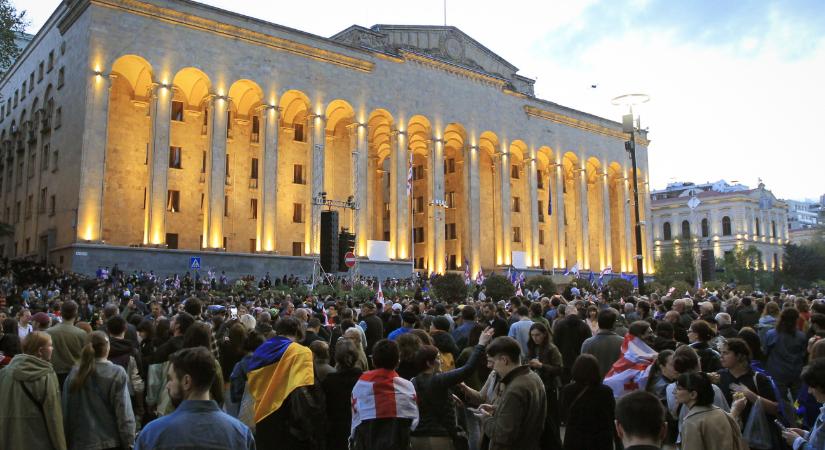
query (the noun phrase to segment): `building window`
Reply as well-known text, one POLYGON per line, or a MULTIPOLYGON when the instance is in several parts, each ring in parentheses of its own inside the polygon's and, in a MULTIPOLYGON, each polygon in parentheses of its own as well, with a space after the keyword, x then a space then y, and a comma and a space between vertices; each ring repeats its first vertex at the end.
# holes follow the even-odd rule
POLYGON ((389 219, 390 217, 390 203, 388 202, 384 202, 383 205, 383 218, 385 219, 389 219))
POLYGON ((51 195, 49 201, 49 210, 48 214, 52 217, 55 213, 56 207, 56 197, 55 195, 51 195))
POLYGON ((684 220, 681 225, 681 235, 683 239, 690 239, 691 235, 690 222, 686 220, 684 220))
POLYGON ((32 195, 28 195, 25 207, 25 218, 28 219, 30 218, 32 214, 33 202, 33 197, 32 195))
POLYGON ((544 230, 541 229, 537 232, 539 232, 539 245, 544 245, 544 240, 545 242, 544 235, 544 230))
POLYGON ((255 253, 257 249, 257 239, 252 238, 250 239, 249 240, 249 253, 255 253))
POLYGON ((755 235, 757 236, 761 236, 760 218, 756 218, 755 221, 755 235))
POLYGON ((230 140, 233 136, 232 135, 232 114, 231 110, 227 110, 229 111, 226 111, 226 138, 230 140))
MULTIPOLYGON (((771 221, 771 237, 776 238, 776 223, 775 221, 771 221)), ((776 264, 775 265, 776 267, 776 264)))
POLYGON ((62 107, 58 107, 55 111, 54 126, 55 129, 59 129, 61 127, 62 121, 62 107))
POLYGON ((774 253, 773 256, 773 268, 772 268, 774 271, 779 270, 779 265, 778 254, 774 253))
POLYGON ((304 166, 300 164, 295 164, 293 167, 293 184, 300 184, 302 185, 307 183, 304 177, 304 166))
POLYGON ((209 123, 208 118, 209 116, 209 112, 208 108, 204 107, 203 112, 203 120, 201 130, 201 135, 207 135, 208 133, 208 127, 209 123))
MULTIPOLYGON (((48 143, 43 146, 41 157, 41 171, 44 171, 48 169, 49 163, 49 155, 50 149, 48 143)), ((0 185, 2 184, 1 182, 0 185)))
POLYGON ((227 184, 229 184, 230 170, 231 165, 230 162, 231 161, 229 152, 228 154, 227 152, 225 159, 225 175, 227 179, 227 184))
POLYGON ((305 142, 306 137, 305 135, 304 124, 300 123, 296 123, 295 125, 294 123, 294 133, 293 140, 297 142, 305 142))
POLYGON ((722 219, 722 235, 724 236, 728 236, 732 235, 731 222, 731 220, 729 216, 724 216, 722 219))
POLYGON ((293 206, 293 211, 292 222, 295 223, 303 223, 303 204, 299 203, 294 203, 293 206))
POLYGON ((513 242, 516 243, 520 243, 521 241, 521 236, 520 227, 513 227, 513 242))
POLYGON ((518 165, 515 165, 515 164, 511 166, 511 178, 514 179, 519 179, 520 177, 520 173, 518 165))
POLYGON ((544 189, 543 176, 543 174, 541 170, 537 170, 537 189, 541 190, 544 189))
POLYGON ((457 239, 456 224, 457 223, 449 223, 445 224, 445 239, 448 240, 453 240, 457 239))
POLYGON ((57 89, 58 89, 62 88, 64 84, 65 74, 65 67, 61 67, 59 70, 58 75, 57 89))
POLYGON ((181 147, 171 146, 169 152, 169 168, 180 169, 182 168, 182 152, 181 147))
POLYGON ((24 163, 21 159, 18 164, 17 177, 17 184, 18 186, 22 185, 23 173, 24 163))
POLYGON ((228 243, 228 237, 224 236, 223 239, 223 244, 222 248, 225 250, 227 250, 229 248, 228 243))
POLYGON ((181 101, 172 101, 171 110, 171 121, 184 122, 184 103, 181 101))
POLYGON ((206 151, 202 151, 202 157, 201 174, 205 174, 206 173, 207 159, 207 153, 206 151))
POLYGON ((255 114, 252 118, 252 122, 250 140, 253 143, 259 143, 260 129, 260 121, 258 116, 255 114))
POLYGON ((455 191, 451 191, 446 193, 446 200, 447 208, 455 208, 456 205, 455 200, 455 191))
POLYGON ((424 200, 423 196, 419 196, 414 198, 413 207, 413 213, 415 214, 419 214, 424 212, 424 200))
POLYGON ((454 158, 450 158, 446 160, 445 167, 445 173, 454 173, 455 171, 455 160, 454 158))
POLYGON ((663 240, 668 241, 672 239, 671 228, 671 226, 669 222, 665 222, 663 226, 663 240))
POLYGON ((180 211, 180 191, 174 190, 168 190, 167 199, 167 211, 175 213, 180 211))
POLYGON ((414 243, 423 243, 424 241, 424 228, 422 227, 415 227, 413 231, 414 243))
POLYGON ((36 152, 32 151, 29 156, 29 163, 27 173, 28 171, 28 177, 31 178, 33 177, 35 173, 36 157, 36 152))
POLYGON ((26 81, 23 81, 23 84, 21 89, 22 93, 22 99, 25 99, 26 95, 26 85, 27 85, 26 81))
POLYGON ((250 198, 250 218, 253 219, 257 219, 258 215, 258 201, 256 198, 252 198, 251 200, 250 198))
POLYGON ((179 248, 178 243, 178 234, 176 233, 166 233, 166 244, 168 249, 177 249, 179 248))
POLYGON ((15 223, 19 223, 20 222, 21 208, 21 202, 16 200, 14 213, 15 219, 15 223))
POLYGON ((417 165, 413 166, 413 180, 420 180, 424 179, 425 175, 424 166, 422 165, 417 165))
POLYGON ((708 237, 709 235, 709 230, 708 219, 704 218, 703 218, 701 222, 701 233, 702 237, 708 237))
POLYGON ((511 211, 515 213, 519 213, 520 211, 520 198, 518 197, 512 197, 512 204, 511 211))
POLYGON ((54 66, 54 51, 50 51, 48 56, 48 60, 47 71, 50 73, 54 66))
POLYGON ((147 189, 148 188, 144 187, 143 202, 142 209, 146 209, 148 197, 147 189))
POLYGON ((453 254, 449 255, 448 262, 448 270, 457 270, 458 266, 457 265, 457 255, 453 254))
POLYGON ((41 190, 39 199, 38 204, 38 213, 44 213, 46 209, 47 195, 47 188, 42 188, 41 190))
POLYGON ((200 196, 200 210, 201 214, 203 213, 205 206, 205 193, 201 193, 200 196))
POLYGON ((41 61, 38 66, 38 82, 40 82, 43 80, 44 74, 44 63, 45 62, 41 61))
POLYGON ((303 256, 303 242, 293 242, 292 245, 292 256, 303 256))
POLYGON ((539 200, 537 201, 538 217, 538 221, 541 223, 545 222, 544 221, 544 214, 543 201, 539 200))
POLYGON ((250 175, 250 179, 256 180, 260 177, 258 175, 259 167, 259 160, 256 158, 252 158, 251 161, 250 175))
POLYGON ((56 148, 52 154, 52 171, 54 172, 58 170, 59 156, 59 152, 56 148))
POLYGON ((229 200, 229 196, 226 196, 225 194, 224 201, 224 215, 225 217, 229 217, 230 211, 229 204, 230 206, 229 200))
POLYGON ((29 78, 29 92, 31 92, 33 90, 35 82, 34 81, 34 72, 31 72, 29 78))
POLYGON ((424 259, 423 257, 419 258, 416 258, 415 265, 415 269, 423 269, 425 268, 424 259))
POLYGON ((539 264, 542 269, 544 269, 546 267, 545 264, 545 258, 540 258, 540 262, 539 264))

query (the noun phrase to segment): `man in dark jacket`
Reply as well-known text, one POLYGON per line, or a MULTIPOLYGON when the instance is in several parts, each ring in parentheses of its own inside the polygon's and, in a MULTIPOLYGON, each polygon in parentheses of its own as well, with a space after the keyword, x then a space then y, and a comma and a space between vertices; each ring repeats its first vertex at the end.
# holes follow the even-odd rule
POLYGON ((752 304, 752 299, 749 297, 744 297, 741 301, 741 305, 737 310, 734 316, 735 327, 738 329, 745 327, 753 327, 759 322, 759 314, 755 307, 752 304))
POLYGON ((494 329, 494 338, 496 337, 507 336, 508 332, 508 326, 506 321, 497 316, 496 311, 497 313, 496 307, 494 303, 488 303, 483 306, 482 310, 485 323, 494 329))
POLYGON ((429 332, 433 340, 435 347, 443 354, 449 354, 453 355, 454 361, 458 359, 460 351, 453 338, 449 333, 449 321, 443 316, 434 317, 433 323, 431 324, 429 332))
POLYGON ((578 315, 578 311, 576 307, 568 304, 565 308, 565 317, 556 323, 553 330, 554 342, 561 352, 563 361, 563 366, 562 383, 567 384, 570 380, 570 371, 575 360, 579 356, 583 342, 593 335, 589 326, 582 321, 578 315))
POLYGON ((503 388, 494 405, 482 404, 479 408, 481 416, 483 432, 490 442, 489 450, 517 449, 522 450, 538 450, 540 446, 539 436, 543 434, 547 405, 546 392, 541 378, 526 365, 521 365, 521 346, 515 339, 508 337, 498 337, 487 348, 488 359, 492 361, 494 370, 499 378, 503 388))
POLYGON ((380 318, 376 314, 376 305, 371 302, 367 302, 362 305, 361 311, 362 319, 361 323, 366 325, 366 329, 364 331, 367 341, 366 356, 372 356, 372 349, 376 342, 384 338, 383 324, 380 318))

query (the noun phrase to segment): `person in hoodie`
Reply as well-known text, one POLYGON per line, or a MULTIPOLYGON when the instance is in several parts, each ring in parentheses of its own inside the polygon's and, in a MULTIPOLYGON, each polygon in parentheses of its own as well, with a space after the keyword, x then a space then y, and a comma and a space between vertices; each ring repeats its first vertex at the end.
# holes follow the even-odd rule
POLYGON ((763 347, 765 347, 765 340, 768 331, 775 328, 780 312, 780 308, 778 304, 772 301, 766 303, 762 314, 755 328, 760 338, 763 347))
POLYGON ((67 448, 64 431, 58 380, 50 361, 53 349, 52 338, 45 332, 30 332, 24 339, 22 345, 22 353, 15 356, 7 367, 0 371, 0 435, 0 449, 50 449, 63 450, 67 448))
POLYGON ((128 376, 128 390, 132 404, 136 406, 137 417, 140 417, 142 412, 142 402, 144 390, 144 381, 140 375, 141 357, 139 350, 134 347, 130 341, 126 339, 126 321, 120 316, 114 316, 108 320, 106 326, 109 336, 109 342, 110 348, 108 356, 108 360, 117 365, 123 368, 128 376))
POLYGON ((442 356, 444 370, 451 370, 456 367, 455 362, 458 358, 461 352, 449 332, 449 321, 443 316, 438 316, 434 318, 429 331, 435 346, 439 351, 442 356))

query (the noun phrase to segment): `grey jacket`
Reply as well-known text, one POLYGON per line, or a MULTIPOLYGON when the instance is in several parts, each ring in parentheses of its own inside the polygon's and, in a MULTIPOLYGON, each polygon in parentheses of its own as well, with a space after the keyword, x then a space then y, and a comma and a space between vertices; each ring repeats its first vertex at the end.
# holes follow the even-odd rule
POLYGON ((65 381, 62 399, 64 418, 64 429, 66 433, 68 449, 96 450, 117 447, 127 448, 135 443, 135 420, 128 389, 128 376, 123 368, 108 361, 97 360, 93 371, 79 390, 71 391, 71 385, 78 372, 78 367, 73 368, 65 381))
POLYGON ((597 334, 583 342, 581 349, 581 354, 592 354, 598 361, 601 375, 603 378, 611 368, 614 363, 621 357, 621 348, 624 338, 612 331, 600 330, 597 334))

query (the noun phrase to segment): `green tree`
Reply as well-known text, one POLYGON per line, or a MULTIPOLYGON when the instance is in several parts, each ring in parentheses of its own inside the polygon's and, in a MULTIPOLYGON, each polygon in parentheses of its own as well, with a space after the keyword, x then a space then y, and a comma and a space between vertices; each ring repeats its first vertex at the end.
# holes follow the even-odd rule
POLYGON ((486 291, 487 298, 491 298, 495 301, 508 299, 514 295, 515 289, 513 285, 505 276, 499 275, 491 275, 485 279, 484 284, 486 291))
POLYGON ((633 285, 630 281, 620 278, 614 278, 607 283, 610 294, 611 299, 616 300, 620 298, 627 298, 632 294, 633 290, 633 285))
POLYGON ((538 288, 542 296, 550 296, 556 293, 556 286, 551 277, 548 276, 539 275, 528 278, 525 283, 525 286, 532 291, 534 291, 538 288))
POLYGON ((0 0, 0 77, 4 74, 15 60, 22 50, 17 47, 15 40, 15 33, 22 33, 27 23, 25 16, 26 11, 18 12, 9 0, 0 0))
POLYGON ((808 245, 801 245, 789 244, 785 246, 781 276, 782 282, 789 286, 795 286, 807 287, 818 280, 825 279, 825 247, 818 242, 813 242, 808 245))
POLYGON ((665 286, 671 286, 674 281, 682 281, 691 284, 695 283, 695 267, 692 252, 687 246, 678 246, 678 253, 675 248, 670 248, 663 250, 659 258, 654 261, 655 268, 656 280, 665 286))
POLYGON ((463 275, 456 273, 446 273, 446 274, 438 276, 432 281, 432 288, 434 296, 439 300, 450 303, 461 303, 466 299, 467 293, 467 287, 464 281, 463 275))
POLYGON ((717 260, 716 266, 722 273, 721 278, 726 282, 731 282, 737 284, 747 284, 754 286, 760 274, 757 268, 760 264, 761 260, 761 254, 755 246, 752 245, 745 248, 738 247, 732 252, 727 253, 723 258, 717 260))

